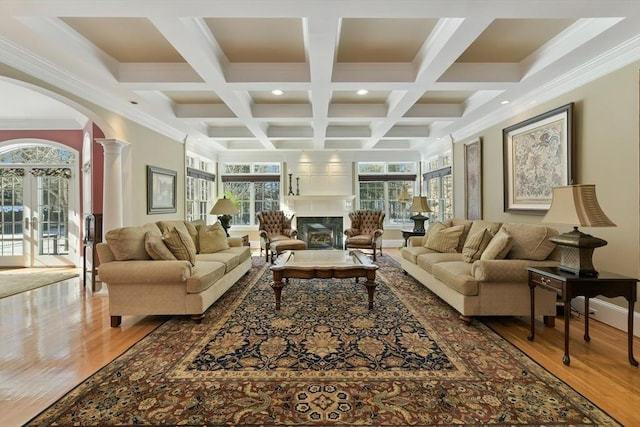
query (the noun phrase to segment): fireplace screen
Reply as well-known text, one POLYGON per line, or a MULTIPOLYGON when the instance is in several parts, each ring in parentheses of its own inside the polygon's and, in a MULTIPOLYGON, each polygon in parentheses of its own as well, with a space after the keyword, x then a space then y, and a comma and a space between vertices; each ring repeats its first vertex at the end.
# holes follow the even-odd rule
POLYGON ((343 249, 343 217, 298 217, 296 228, 298 232, 298 239, 303 240, 307 245, 307 249, 343 249))

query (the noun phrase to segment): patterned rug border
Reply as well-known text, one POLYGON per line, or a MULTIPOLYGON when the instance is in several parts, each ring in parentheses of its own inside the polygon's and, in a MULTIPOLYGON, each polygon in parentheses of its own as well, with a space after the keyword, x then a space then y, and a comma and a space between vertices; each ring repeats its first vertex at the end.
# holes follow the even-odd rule
MULTIPOLYGON (((583 414, 589 414, 589 418, 585 418, 582 423, 572 424, 578 426, 609 425, 620 425, 615 418, 593 403, 589 399, 549 371, 482 321, 475 320, 470 327, 477 328, 479 334, 490 334, 494 339, 497 347, 503 349, 508 347, 508 353, 517 359, 517 362, 527 367, 534 366, 536 376, 570 403, 581 410, 583 414)), ((88 391, 100 383, 103 377, 110 372, 118 372, 130 363, 135 363, 136 356, 154 340, 154 336, 171 332, 172 328, 186 322, 192 322, 189 318, 176 316, 168 319, 152 330, 111 362, 101 368, 25 424, 30 425, 35 421, 40 425, 67 425, 54 423, 56 419, 61 415, 63 411, 87 390, 88 391)), ((254 266, 247 274, 247 282, 242 290, 242 298, 235 296, 238 300, 242 300, 264 274, 268 274, 268 265, 258 257, 254 262, 254 266)), ((388 262, 392 265, 384 268, 390 268, 400 269, 399 262, 391 256, 383 255, 380 263, 388 262)), ((120 423, 118 424, 100 424, 98 425, 141 426, 153 426, 161 424, 135 424, 120 423)), ((193 327, 193 331, 198 331, 202 328, 212 328, 213 324, 200 324, 193 327)), ((379 276, 385 283, 389 283, 384 272, 381 267, 379 276)), ((225 296, 229 298, 230 291, 214 304, 224 304, 225 296)), ((453 422, 449 424, 470 426, 475 424, 453 422)), ((258 423, 262 425, 303 425, 298 423, 294 424, 270 424, 258 423)), ((422 286, 412 276, 406 275, 407 280, 411 280, 422 286)), ((514 425, 513 421, 503 424, 497 422, 493 425, 514 425)), ((544 425, 570 425, 566 423, 547 423, 544 425)), ((366 425, 399 425, 397 424, 379 424, 374 422, 366 425)), ((257 425, 254 423, 247 424, 240 422, 236 422, 237 425, 257 425)), ((227 423, 215 423, 206 425, 230 425, 227 423)), ((431 291, 425 287, 425 291, 437 298, 431 291)), ((397 296, 397 289, 389 287, 397 296)), ((451 308, 452 314, 457 316, 457 312, 451 308)), ((402 299, 403 304, 412 304, 402 299)), ((228 308, 227 313, 233 313, 232 309, 228 308)), ((326 380, 332 378, 318 378, 318 380, 326 380)), ((273 381, 278 381, 282 378, 274 378, 273 381)), ((194 425, 189 422, 182 425, 194 425)), ((185 360, 186 355, 179 360, 185 360)), ((216 324, 223 321, 219 319, 216 324)), ((399 376, 398 380, 404 379, 399 376)), ((319 425, 312 423, 308 425, 319 425)), ((349 379, 343 377, 339 379, 349 379)))

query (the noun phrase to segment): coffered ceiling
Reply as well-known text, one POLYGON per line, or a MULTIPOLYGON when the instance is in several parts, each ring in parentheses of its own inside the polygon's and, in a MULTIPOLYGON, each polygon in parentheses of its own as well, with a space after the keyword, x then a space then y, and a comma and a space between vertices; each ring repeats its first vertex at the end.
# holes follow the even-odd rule
MULTIPOLYGON (((612 0, 492 0, 488 1, 458 0, 278 0, 109 0, 0 0, 0 63, 18 69, 178 140, 220 151, 239 150, 421 150, 441 138, 459 140, 583 83, 640 58, 640 1, 612 0), (277 88, 282 95, 271 94, 277 88)), ((0 127, 37 120, 39 110, 30 111, 28 99, 0 86, 2 95, 0 127)))

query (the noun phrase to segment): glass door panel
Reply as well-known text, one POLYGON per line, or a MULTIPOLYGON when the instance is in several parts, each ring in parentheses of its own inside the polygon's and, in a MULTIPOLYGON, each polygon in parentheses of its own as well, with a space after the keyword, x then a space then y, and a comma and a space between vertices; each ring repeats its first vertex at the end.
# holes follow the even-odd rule
POLYGON ((23 168, 0 168, 0 187, 1 191, 0 208, 0 266, 23 266, 28 264, 27 253, 25 249, 25 238, 24 231, 25 219, 29 217, 29 212, 25 212, 24 205, 24 192, 25 172, 23 168))

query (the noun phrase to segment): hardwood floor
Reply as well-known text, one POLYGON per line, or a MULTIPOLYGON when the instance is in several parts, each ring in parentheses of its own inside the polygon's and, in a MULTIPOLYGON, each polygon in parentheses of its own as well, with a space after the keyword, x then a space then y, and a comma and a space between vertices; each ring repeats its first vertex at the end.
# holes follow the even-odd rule
MULTIPOLYGON (((19 426, 28 421, 78 384, 122 353, 162 323, 167 318, 124 316, 121 328, 111 328, 105 290, 93 294, 83 288, 81 279, 76 278, 28 292, 0 299, 0 427, 19 426)), ((591 343, 582 341, 583 330, 581 321, 571 321, 571 367, 562 364, 563 342, 563 322, 558 317, 555 328, 544 327, 542 323, 536 324, 536 341, 531 343, 527 339, 529 324, 527 319, 509 317, 485 319, 485 323, 550 371, 566 382, 622 423, 629 426, 640 425, 640 370, 629 365, 627 358, 626 334, 596 321, 591 324, 591 343)), ((635 338, 636 359, 640 350, 640 339, 635 338)), ((396 256, 391 249, 384 252, 396 256)))

